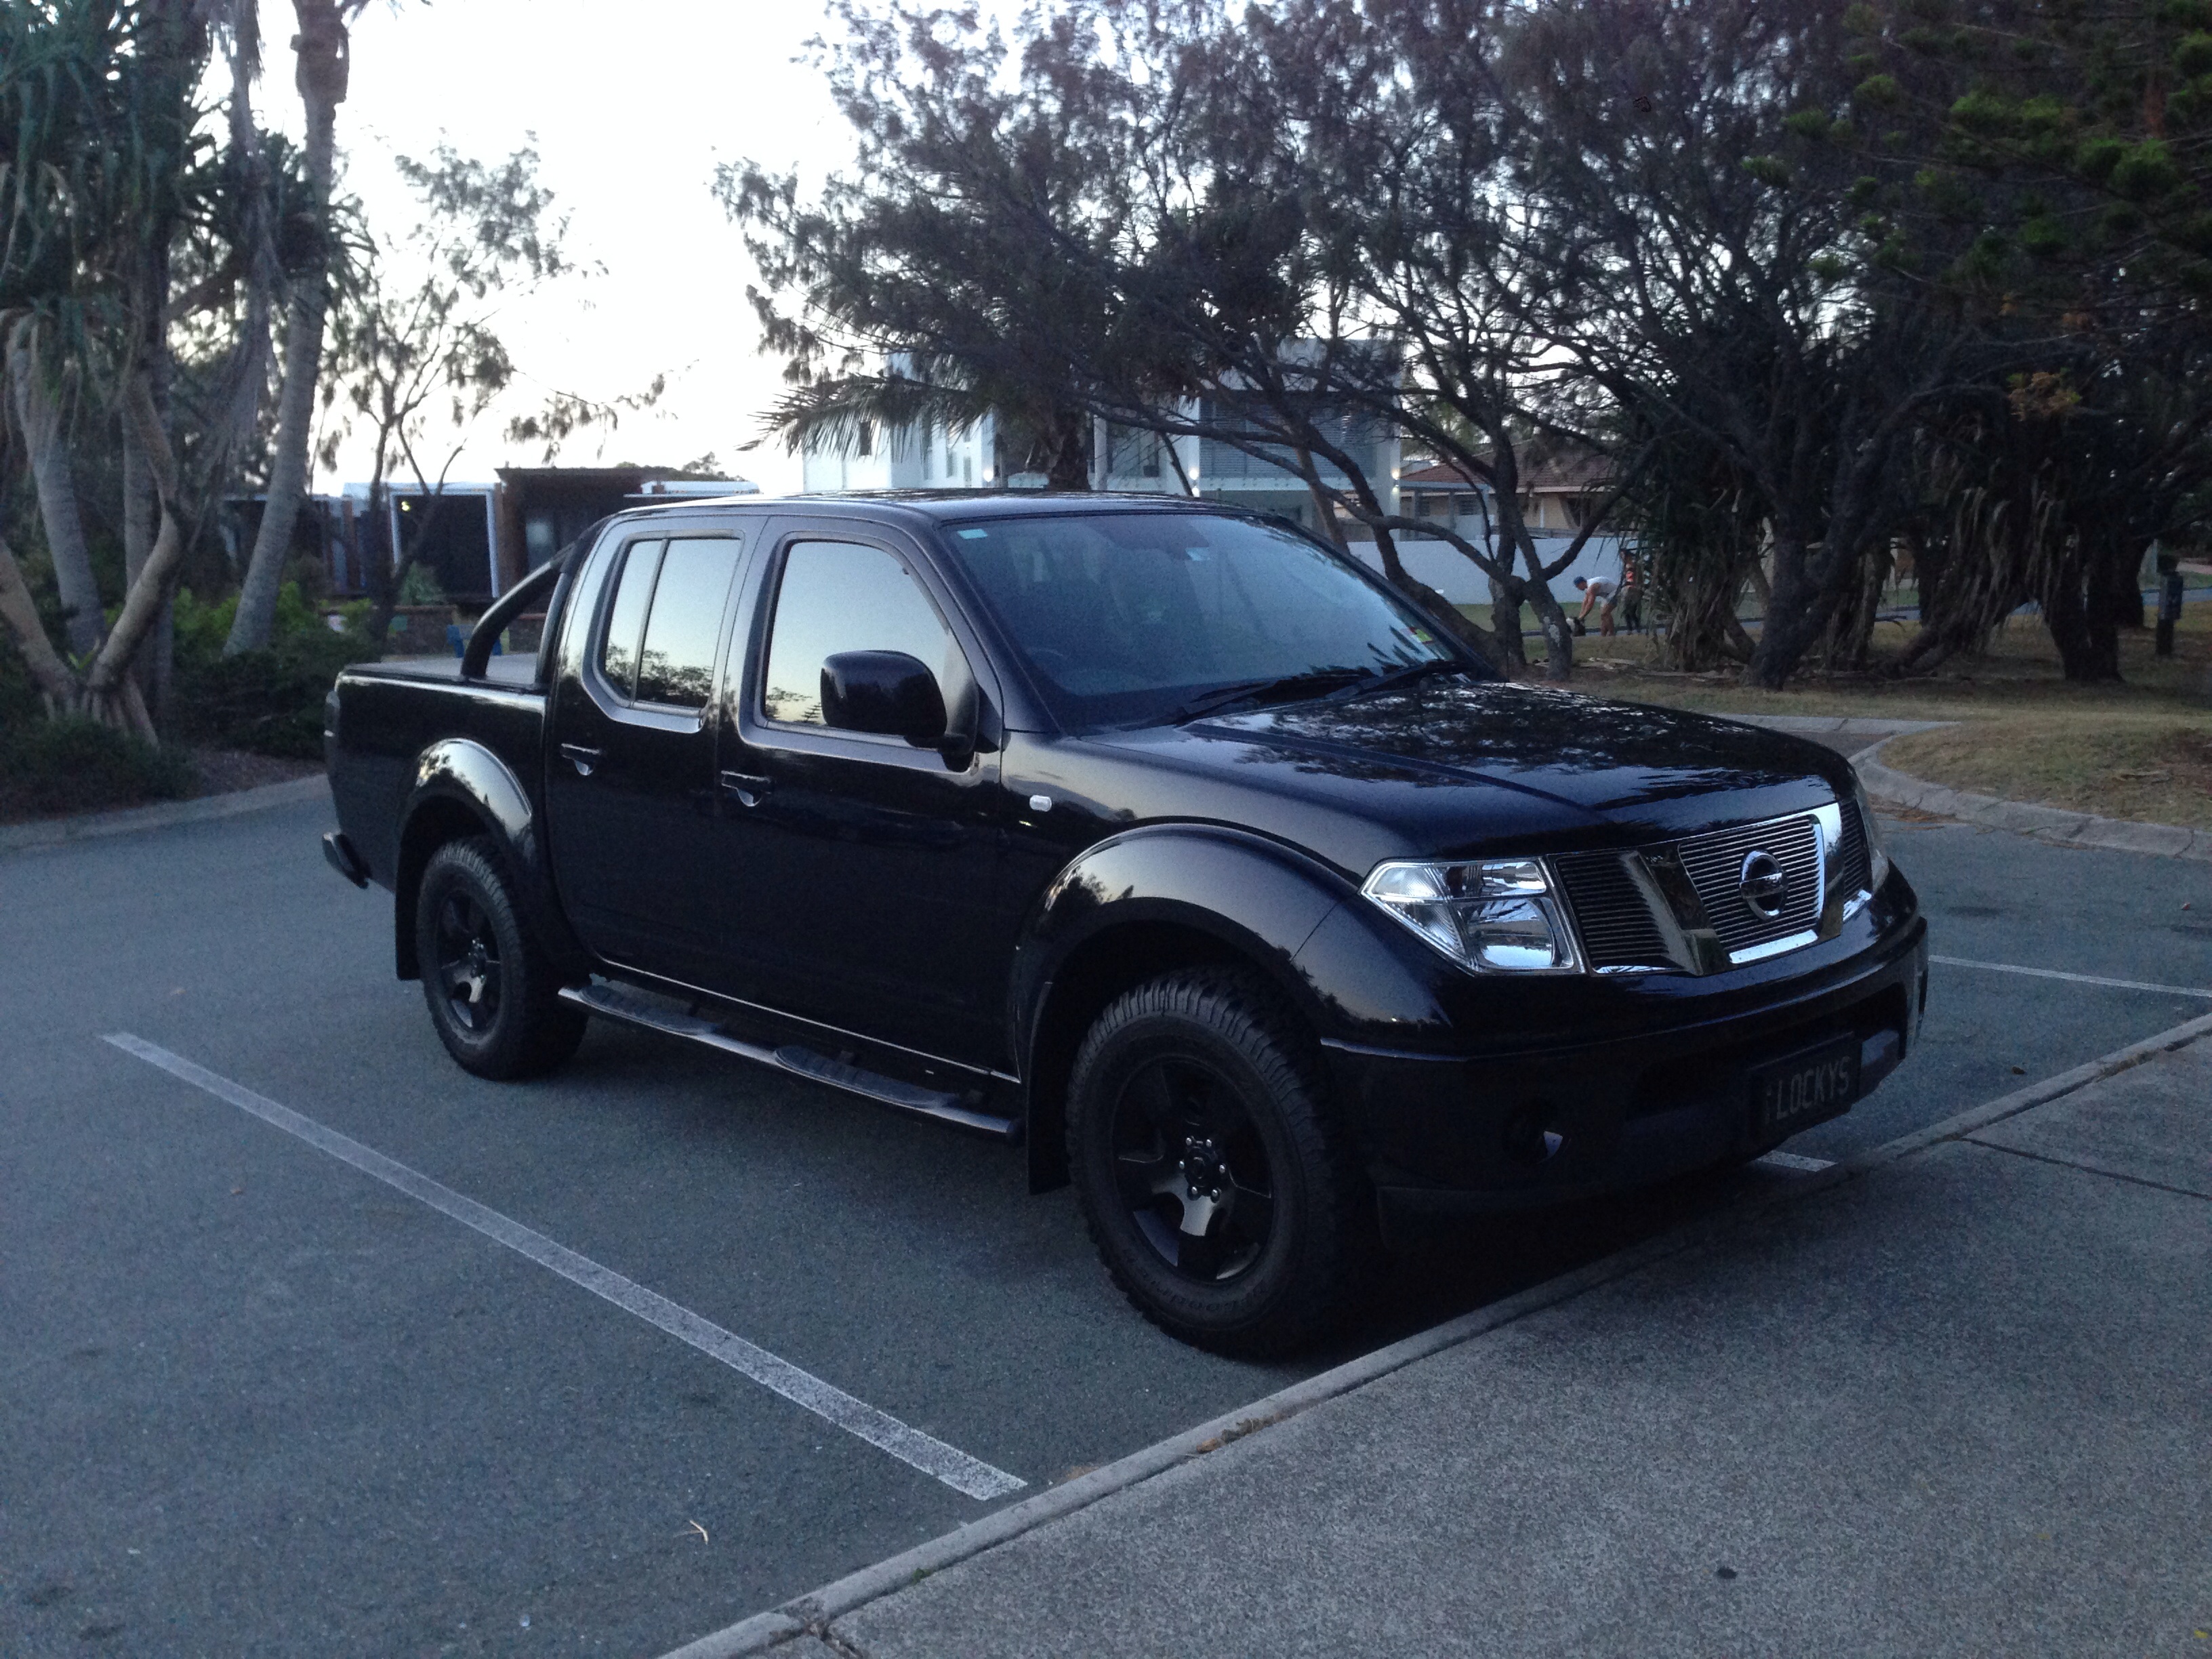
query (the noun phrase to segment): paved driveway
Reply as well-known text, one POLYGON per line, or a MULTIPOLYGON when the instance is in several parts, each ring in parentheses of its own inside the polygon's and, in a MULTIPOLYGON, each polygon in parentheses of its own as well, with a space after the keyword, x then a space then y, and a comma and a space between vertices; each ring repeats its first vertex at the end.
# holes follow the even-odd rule
MULTIPOLYGON (((1162 1338, 1119 1303, 1095 1262, 1068 1194, 1024 1197, 1020 1154, 742 1065, 602 1026, 562 1076, 528 1087, 481 1084, 450 1066, 411 987, 390 978, 389 899, 346 888, 319 861, 319 805, 0 858, 0 1652, 8 1654, 654 1653, 977 1516, 988 1503, 782 1397, 607 1297, 622 1283, 1032 1490, 1235 1407, 1375 1342, 1517 1287, 1716 1199, 1725 1182, 1694 1182, 1626 1205, 1429 1239, 1360 1333, 1293 1367, 1213 1359, 1162 1338), (231 1094, 209 1091, 101 1040, 123 1031, 215 1077, 231 1094), (520 1250, 496 1222, 606 1276, 589 1288, 520 1250), (240 1099, 304 1115, 318 1143, 240 1109, 240 1099), (416 1188, 333 1156, 348 1144, 392 1162, 416 1188)), ((1876 1097, 1790 1148, 1830 1158, 2203 1012, 2203 999, 2089 982, 2202 983, 2212 869, 2038 846, 1992 832, 1908 827, 1894 846, 1929 906, 1939 955, 2087 979, 1938 965, 1924 1048, 1876 1097)))

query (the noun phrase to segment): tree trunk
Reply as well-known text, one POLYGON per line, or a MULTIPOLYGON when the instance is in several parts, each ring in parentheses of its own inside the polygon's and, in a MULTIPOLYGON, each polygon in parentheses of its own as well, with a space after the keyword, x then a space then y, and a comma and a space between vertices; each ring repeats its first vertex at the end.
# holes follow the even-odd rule
POLYGON ((157 493, 159 527, 139 575, 128 589, 114 624, 86 671, 82 689, 83 706, 94 718, 131 732, 150 743, 159 740, 131 669, 165 605, 168 586, 182 557, 183 535, 175 461, 153 405, 150 374, 142 365, 127 379, 124 390, 125 416, 157 493))
POLYGON ((1822 630, 1826 618, 1817 604, 1807 568, 1810 551, 1802 538, 1777 534, 1772 546, 1774 571, 1771 580, 1755 562, 1751 573, 1754 586, 1765 588, 1762 629, 1743 677, 1746 684, 1772 690, 1783 689, 1822 630))
POLYGON ((287 308, 284 367, 266 501, 225 653, 226 656, 267 645, 285 563, 309 474, 308 463, 328 297, 328 249, 336 108, 346 97, 349 62, 347 33, 337 0, 294 0, 301 33, 295 37, 296 78, 306 112, 305 155, 319 244, 307 267, 295 278, 287 308))
POLYGON ((50 715, 70 711, 76 707, 80 689, 78 680, 49 640, 13 552, 3 537, 0 537, 0 622, 15 640, 50 715))
POLYGON ((1534 578, 1522 585, 1522 592, 1534 614, 1547 645, 1547 678, 1564 683, 1572 677, 1573 633, 1565 614, 1541 574, 1542 563, 1531 542, 1524 535, 1519 538, 1534 578))
MULTIPOLYGON (((138 581, 155 544, 159 510, 155 486, 140 445, 125 420, 123 437, 122 462, 124 503, 123 522, 126 592, 138 581)), ((170 618, 166 598, 155 621, 152 648, 139 653, 134 671, 141 695, 158 723, 164 702, 161 683, 161 635, 168 631, 170 618)))
POLYGON ((2147 627, 2147 610, 2142 586, 2142 567, 2150 543, 2123 532, 2116 537, 2109 568, 2109 580, 2112 592, 2107 611, 2117 628, 2140 630, 2147 627))
POLYGON ((24 317, 11 329, 6 344, 7 370, 18 431, 22 434, 66 623, 67 642, 71 654, 84 659, 97 647, 103 627, 103 612, 84 535, 58 405, 40 367, 35 319, 24 317))
POLYGON ((1513 666, 1526 667, 1527 660, 1522 635, 1522 603, 1521 591, 1517 586, 1510 591, 1494 576, 1487 579, 1492 604, 1492 629, 1513 666))
POLYGON ((2131 582, 2141 550, 2132 546, 2099 546, 2077 536, 2057 560, 2039 598, 2046 627, 2060 655, 2063 677, 2072 684, 2100 684, 2119 682, 2118 624, 2114 593, 2122 579, 2131 582))

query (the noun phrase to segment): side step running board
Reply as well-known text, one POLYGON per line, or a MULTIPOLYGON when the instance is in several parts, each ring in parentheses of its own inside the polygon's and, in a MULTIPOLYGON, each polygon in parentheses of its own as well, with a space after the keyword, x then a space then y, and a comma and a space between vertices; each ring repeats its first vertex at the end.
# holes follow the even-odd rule
POLYGON ((743 1041, 707 1018, 684 1012, 659 999, 607 984, 564 988, 559 995, 594 1014, 678 1037, 828 1085, 909 1113, 941 1121, 1010 1141, 1018 1137, 1019 1124, 1014 1120, 974 1110, 962 1104, 960 1096, 908 1083, 842 1062, 799 1044, 785 1044, 772 1049, 743 1041))

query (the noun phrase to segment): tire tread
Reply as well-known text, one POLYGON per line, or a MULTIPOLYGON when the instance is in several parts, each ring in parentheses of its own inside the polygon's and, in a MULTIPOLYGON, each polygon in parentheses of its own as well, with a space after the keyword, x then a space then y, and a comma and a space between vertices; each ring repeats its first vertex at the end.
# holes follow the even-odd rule
POLYGON ((1277 1106, 1278 1121, 1304 1170, 1308 1224, 1298 1274, 1264 1314, 1241 1328, 1201 1328, 1161 1308, 1121 1263, 1086 1192, 1082 1204, 1087 1229, 1117 1288, 1148 1320, 1181 1339, 1219 1352, 1255 1358, 1279 1354, 1308 1344, 1342 1322, 1381 1257, 1370 1193, 1354 1147, 1334 1109, 1324 1063, 1309 1029, 1269 982, 1250 969, 1210 965, 1174 970, 1131 989, 1109 1005, 1086 1034, 1071 1073, 1067 1121, 1072 1167, 1088 1116, 1085 1082, 1112 1045, 1135 1024, 1164 1017, 1200 1026, 1241 1053, 1277 1106))

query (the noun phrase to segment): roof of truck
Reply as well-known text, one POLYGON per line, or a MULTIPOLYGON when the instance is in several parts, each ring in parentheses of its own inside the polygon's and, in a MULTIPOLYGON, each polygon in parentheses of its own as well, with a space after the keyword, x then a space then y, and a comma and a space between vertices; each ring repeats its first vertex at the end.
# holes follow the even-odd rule
POLYGON ((1014 518, 1050 514, 1176 510, 1243 514, 1248 510, 1212 500, 1156 493, 982 489, 887 489, 799 495, 776 498, 744 496, 640 505, 623 514, 662 513, 715 506, 742 506, 760 514, 830 509, 874 508, 889 519, 919 517, 935 522, 984 518, 1014 518))

